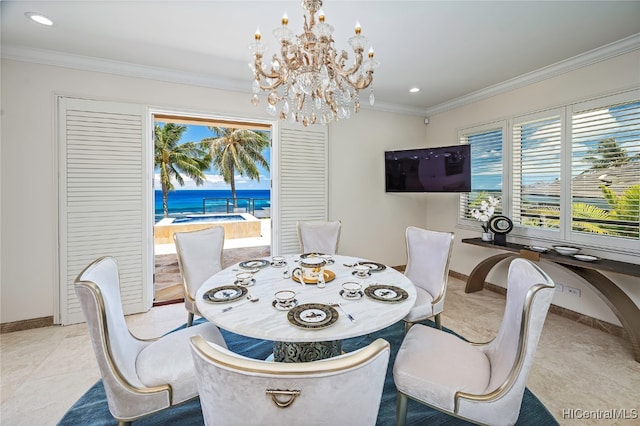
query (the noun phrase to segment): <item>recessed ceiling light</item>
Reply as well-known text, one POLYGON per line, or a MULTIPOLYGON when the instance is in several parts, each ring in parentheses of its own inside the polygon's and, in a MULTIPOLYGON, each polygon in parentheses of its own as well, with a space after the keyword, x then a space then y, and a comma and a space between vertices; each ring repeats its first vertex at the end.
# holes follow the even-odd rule
POLYGON ((414 87, 409 90, 412 93, 416 93, 420 91, 420 88, 416 87, 414 87))
POLYGON ((26 12, 25 15, 28 18, 42 25, 48 26, 52 26, 54 24, 53 23, 50 19, 46 17, 41 14, 34 12, 26 12))

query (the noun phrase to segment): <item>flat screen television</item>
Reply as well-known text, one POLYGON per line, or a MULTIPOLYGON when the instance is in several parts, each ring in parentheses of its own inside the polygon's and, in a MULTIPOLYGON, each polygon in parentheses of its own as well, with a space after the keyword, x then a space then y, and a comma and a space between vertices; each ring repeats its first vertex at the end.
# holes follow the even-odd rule
POLYGON ((385 151, 385 184, 386 192, 471 192, 471 152, 469 143, 451 146, 393 151, 385 151))

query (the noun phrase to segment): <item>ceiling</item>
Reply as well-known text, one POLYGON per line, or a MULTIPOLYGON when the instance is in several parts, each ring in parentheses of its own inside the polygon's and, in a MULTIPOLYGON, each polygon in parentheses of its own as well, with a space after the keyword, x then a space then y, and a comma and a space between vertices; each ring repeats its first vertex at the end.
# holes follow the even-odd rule
MULTIPOLYGON (((334 38, 338 49, 348 49, 347 39, 352 35, 356 19, 361 23, 364 35, 369 38, 381 65, 375 73, 373 86, 377 106, 416 112, 428 112, 448 103, 522 77, 567 60, 617 42, 632 50, 640 48, 640 1, 358 1, 324 0, 325 21, 336 28, 334 38), (419 93, 408 93, 413 85, 422 89, 419 93)), ((271 32, 279 23, 284 11, 289 16, 289 26, 296 34, 302 30, 302 9, 299 1, 92 1, 5 1, 0 2, 2 58, 72 64, 76 66, 185 82, 206 86, 246 92, 248 103, 252 78, 248 63, 252 60, 248 47, 258 26, 270 54, 275 53, 277 43, 271 32), (39 12, 53 20, 54 26, 45 27, 28 20, 24 12, 39 12)), ((368 98, 368 88, 363 95, 368 98)))

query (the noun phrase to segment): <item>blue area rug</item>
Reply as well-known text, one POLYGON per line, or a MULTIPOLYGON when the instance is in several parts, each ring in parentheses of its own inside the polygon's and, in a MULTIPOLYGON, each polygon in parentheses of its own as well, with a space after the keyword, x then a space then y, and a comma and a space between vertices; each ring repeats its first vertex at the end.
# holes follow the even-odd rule
MULTIPOLYGON (((395 426, 396 406, 396 390, 393 380, 392 367, 403 337, 404 324, 399 322, 378 332, 356 338, 348 339, 343 342, 343 351, 348 352, 366 346, 377 338, 383 338, 391 344, 391 355, 388 368, 377 422, 378 426, 395 426)), ((58 424, 60 426, 83 425, 118 425, 109 412, 103 383, 99 381, 86 392, 70 409, 58 424)), ((168 409, 133 422, 133 426, 182 425, 203 425, 203 419, 198 398, 172 408, 168 409)), ((230 350, 248 357, 265 360, 272 352, 272 342, 249 338, 221 330, 230 350)), ((466 425, 471 424, 409 400, 407 425, 466 425)), ((558 425, 558 423, 540 401, 526 388, 517 425, 558 425)), ((432 322, 426 320, 425 325, 435 327, 432 322)), ((274 426, 279 423, 274 419, 274 426)))

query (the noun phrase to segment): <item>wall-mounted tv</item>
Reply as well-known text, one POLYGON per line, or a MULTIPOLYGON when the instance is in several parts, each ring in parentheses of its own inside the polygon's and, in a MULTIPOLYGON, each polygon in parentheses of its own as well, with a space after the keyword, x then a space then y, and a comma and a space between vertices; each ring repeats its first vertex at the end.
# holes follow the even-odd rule
POLYGON ((461 145, 394 151, 385 151, 385 182, 386 192, 471 192, 471 171, 470 144, 461 145))

